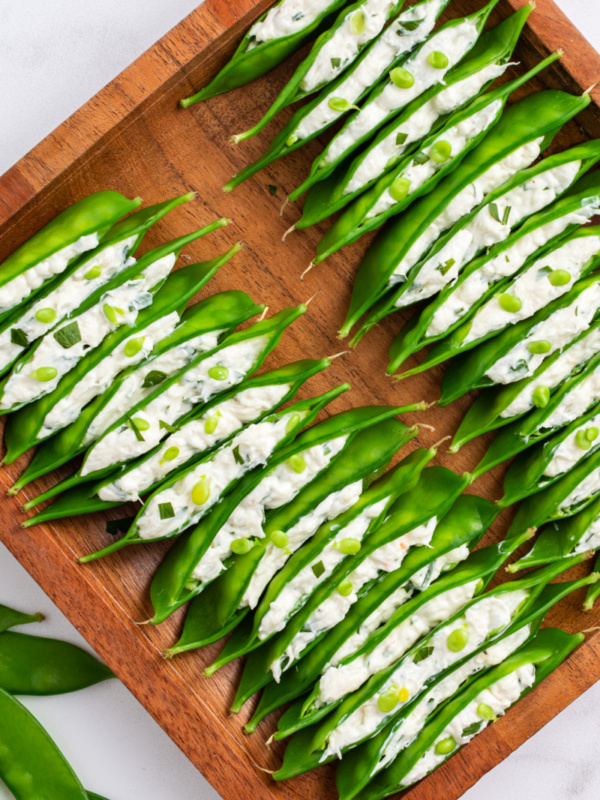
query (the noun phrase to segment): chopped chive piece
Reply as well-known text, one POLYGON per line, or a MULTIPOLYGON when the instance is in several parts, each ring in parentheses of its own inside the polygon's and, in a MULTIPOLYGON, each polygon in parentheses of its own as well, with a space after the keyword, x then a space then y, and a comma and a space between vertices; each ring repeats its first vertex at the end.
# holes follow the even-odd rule
POLYGON ((126 533, 129 529, 134 520, 134 517, 127 517, 114 520, 110 520, 106 522, 106 532, 114 536, 118 535, 120 533, 126 533))
POLYGON ((11 343, 18 345, 22 347, 28 347, 28 342, 26 334, 22 330, 15 328, 11 328, 11 343))
POLYGON ((478 733, 483 723, 481 722, 475 722, 465 728, 462 732, 462 736, 465 737, 474 735, 478 733))
POLYGON ((240 454, 240 450, 239 445, 235 447, 234 447, 232 451, 236 464, 241 465, 245 463, 243 458, 240 454))
POLYGON ((454 266, 456 262, 455 259, 452 258, 444 263, 439 265, 437 269, 442 275, 446 275, 449 270, 454 266))
POLYGON ((167 502, 163 503, 159 503, 158 507, 159 511, 159 515, 161 520, 167 519, 175 517, 175 513, 171 502, 167 502))
POLYGON ((276 194, 277 190, 277 186, 270 184, 268 186, 268 190, 271 196, 277 195, 276 194))
POLYGON ((81 341, 81 334, 77 321, 73 321, 73 322, 60 329, 53 334, 55 339, 64 349, 68 349, 81 341))
MULTIPOLYGON (((411 32, 415 31, 424 21, 424 19, 419 20, 400 22, 401 27, 406 31, 411 32)), ((399 35, 401 33, 398 31, 399 35)))
POLYGON ((159 384, 165 380, 167 376, 167 373, 157 370, 151 370, 145 377, 141 387, 146 388, 154 387, 159 384))
POLYGON ((163 429, 170 433, 174 433, 179 429, 163 420, 159 420, 159 429, 163 429))
POLYGON ((314 574, 317 579, 321 577, 325 573, 325 568, 321 560, 317 562, 317 563, 313 564, 311 568, 314 574))
POLYGON ((397 146, 401 146, 405 144, 408 138, 408 134, 407 133, 399 132, 396 136, 396 144, 397 146))
POLYGON ((338 69, 341 65, 341 58, 337 57, 332 57, 331 60, 331 64, 334 69, 338 69))
POLYGON ((413 657, 413 663, 417 664, 432 655, 434 648, 433 646, 425 646, 420 649, 413 657))
POLYGON ((137 441, 144 442, 145 440, 137 425, 135 420, 130 419, 126 421, 126 425, 134 432, 135 437, 137 441))
POLYGON ((429 160, 429 156, 423 152, 419 152, 413 159, 414 163, 419 165, 427 163, 429 160))

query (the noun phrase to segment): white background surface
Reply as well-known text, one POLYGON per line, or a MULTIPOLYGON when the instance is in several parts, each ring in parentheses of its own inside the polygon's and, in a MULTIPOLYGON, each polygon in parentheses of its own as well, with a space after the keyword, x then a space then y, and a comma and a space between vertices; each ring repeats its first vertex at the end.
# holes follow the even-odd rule
MULTIPOLYGON (((1 0, 0 5, 0 175, 196 6, 198 0, 101 0, 92 4, 78 0, 1 0)), ((87 787, 114 800, 215 800, 219 797, 123 686, 114 681, 68 697, 28 699, 26 704, 50 730, 87 787)), ((600 794, 600 683, 464 795, 465 800, 590 800, 600 794)), ((49 620, 34 631, 83 643, 78 634, 7 551, 0 544, 0 603, 14 604, 27 611, 43 611, 49 620)), ((597 0, 557 0, 558 4, 600 50, 600 5, 597 0)), ((9 800, 10 795, 0 786, 0 800, 9 800)))

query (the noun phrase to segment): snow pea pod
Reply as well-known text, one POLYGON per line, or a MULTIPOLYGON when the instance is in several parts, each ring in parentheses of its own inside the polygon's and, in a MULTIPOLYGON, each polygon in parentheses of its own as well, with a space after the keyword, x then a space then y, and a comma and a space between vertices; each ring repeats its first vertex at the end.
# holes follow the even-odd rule
MULTIPOLYGON (((451 335, 463 324, 491 297, 499 283, 517 273, 529 258, 576 230, 576 226, 586 224, 595 213, 600 184, 596 173, 581 179, 600 157, 600 141, 592 141, 544 159, 534 166, 518 173, 507 183, 488 196, 484 204, 469 215, 440 240, 441 248, 452 248, 456 242, 461 266, 459 277, 444 287, 436 299, 406 323, 390 349, 389 375, 396 372, 408 357, 423 347, 451 335), (462 237, 468 245, 467 253, 459 244, 462 237)), ((435 347, 421 364, 403 373, 403 377, 421 372, 442 361, 443 353, 438 358, 435 347)))
POLYGON ((67 642, 10 632, 0 633, 0 688, 13 694, 26 695, 54 695, 77 691, 114 677, 113 673, 103 664, 87 652, 67 642))
POLYGON ((374 42, 348 70, 319 94, 298 110, 275 138, 262 157, 242 170, 224 187, 224 191, 230 191, 249 177, 279 158, 297 149, 313 139, 330 127, 370 92, 372 87, 391 69, 403 63, 407 55, 430 34, 439 16, 450 0, 424 0, 413 5, 388 26, 379 39, 374 42))
POLYGON ((0 634, 15 626, 42 621, 44 616, 40 613, 32 614, 30 615, 0 604, 0 634))
POLYGON ((245 132, 231 137, 234 143, 251 138, 261 131, 276 115, 284 107, 318 91, 334 80, 356 60, 362 51, 382 30, 386 24, 400 13, 405 0, 359 0, 341 11, 332 27, 326 31, 315 41, 309 54, 299 65, 290 79, 266 113, 257 124, 245 132))
POLYGON ((88 796, 75 774, 49 735, 25 707, 4 690, 0 688, 0 717, 2 721, 0 728, 0 778, 18 800, 35 800, 41 797, 51 797, 63 800, 87 800, 88 796))
POLYGON ((333 14, 343 7, 347 0, 323 0, 315 5, 308 11, 298 11, 294 0, 281 0, 262 15, 247 32, 230 60, 209 83, 206 87, 195 94, 180 101, 181 107, 186 107, 247 84, 271 70, 304 45, 320 27, 326 25, 333 14), (278 34, 278 23, 282 26, 278 34))
MULTIPOLYGON (((108 427, 141 397, 149 395, 153 388, 194 358, 196 354, 210 350, 239 324, 264 310, 264 306, 257 306, 245 292, 233 290, 212 295, 183 311, 180 322, 173 332, 155 342, 151 353, 139 364, 133 365, 119 375, 102 395, 87 405, 76 420, 53 437, 52 442, 39 447, 26 470, 10 489, 9 494, 15 494, 30 482, 44 475, 85 451, 108 427)), ((42 502, 42 498, 35 498, 23 506, 27 511, 42 502)))
MULTIPOLYGON (((125 368, 140 362, 152 351, 155 340, 173 332, 179 321, 179 309, 201 289, 242 247, 238 244, 222 256, 207 262, 189 265, 178 270, 162 281, 148 287, 148 304, 137 313, 134 318, 112 331, 95 347, 84 351, 75 366, 61 378, 54 390, 10 416, 5 432, 6 463, 11 463, 31 447, 47 439, 77 420, 86 405, 104 392, 125 368)), ((182 247, 195 239, 198 234, 194 233, 180 238, 149 252, 135 265, 141 276, 146 270, 164 260, 165 269, 170 269, 175 262, 182 247)), ((153 278, 146 283, 153 283, 153 278)))
POLYGON ((116 191, 100 191, 89 195, 77 201, 59 214, 7 258, 0 266, 0 323, 16 308, 20 306, 32 295, 36 294, 55 276, 63 272, 85 252, 96 247, 101 239, 118 220, 141 205, 141 197, 130 200, 116 191))
POLYGON ((500 664, 486 671, 447 703, 425 726, 410 745, 387 767, 383 770, 355 797, 359 800, 377 800, 395 793, 417 782, 439 766, 517 701, 542 682, 585 638, 584 634, 569 634, 556 628, 546 628, 538 633, 534 638, 500 664), (459 735, 452 723, 462 715, 472 724, 466 725, 459 735), (480 715, 482 702, 487 706, 492 703, 492 714, 480 715), (497 686, 499 691, 497 695, 491 691, 497 686))
POLYGON ((367 253, 357 274, 351 307, 342 332, 346 332, 371 305, 375 304, 353 340, 356 344, 374 324, 395 310, 431 296, 455 279, 471 241, 467 236, 455 237, 455 225, 462 226, 467 223, 469 213, 480 206, 481 201, 522 169, 529 167, 546 148, 563 125, 589 104, 589 96, 577 97, 551 89, 531 95, 510 105, 497 123, 478 145, 462 162, 461 169, 450 174, 428 195, 422 198, 404 215, 383 229, 367 253))
MULTIPOLYGON (((252 732, 264 717, 284 703, 297 697, 310 687, 326 664, 346 653, 358 650, 370 633, 389 619, 394 612, 416 592, 425 590, 440 574, 456 567, 479 542, 498 512, 495 505, 474 495, 461 495, 456 499, 456 488, 450 475, 450 493, 444 493, 447 483, 437 484, 438 470, 423 472, 423 480, 398 500, 381 527, 387 530, 374 532, 357 555, 347 559, 324 585, 315 591, 304 608, 295 614, 283 630, 249 657, 240 686, 255 681, 266 688, 252 717, 245 727, 246 732, 252 732), (422 525, 422 511, 408 506, 415 489, 417 501, 425 491, 433 516, 435 529, 429 542, 417 534, 413 525, 416 510, 422 525), (338 602, 338 588, 349 580, 354 589, 344 606, 333 616, 327 612, 327 605, 338 602), (383 559, 391 544, 399 551, 396 559, 383 559), (314 632, 313 640, 302 641, 306 631, 314 632), (294 649, 295 637, 300 637, 304 646, 294 649), (436 480, 433 494, 428 491, 432 476, 436 480), (373 561, 374 569, 366 571, 368 561, 373 561)), ((421 463, 435 454, 431 451, 416 451, 421 463)), ((465 485, 459 482, 458 491, 465 485)))
MULTIPOLYGON (((397 117, 379 133, 371 143, 348 164, 344 162, 327 179, 316 184, 308 192, 301 217, 295 228, 303 229, 323 220, 345 207, 372 187, 369 191, 335 222, 317 246, 316 265, 344 245, 355 241, 368 231, 380 227, 384 220, 402 210, 413 200, 433 187, 448 171, 460 163, 456 147, 452 148, 451 158, 429 161, 426 175, 415 185, 399 185, 391 193, 404 194, 398 190, 405 186, 405 199, 399 199, 386 210, 380 209, 380 202, 383 197, 389 198, 388 191, 394 182, 401 177, 413 162, 416 150, 429 154, 429 148, 451 128, 447 118, 450 113, 457 120, 457 114, 505 71, 522 29, 532 9, 530 5, 526 5, 495 28, 483 34, 471 52, 446 76, 445 85, 436 85, 415 100, 397 117), (422 186, 431 171, 432 178, 422 186)), ((558 58, 553 55, 548 61, 558 58)), ((545 61, 536 70, 543 68, 545 61)))
MULTIPOLYGON (((600 595, 600 581, 589 587, 584 604, 584 610, 588 611, 592 610, 596 601, 600 595)), ((594 567, 594 571, 596 574, 600 574, 600 555, 596 560, 594 567)))
MULTIPOLYGON (((112 282, 133 263, 132 258, 148 229, 173 209, 195 197, 193 192, 160 204, 139 210, 112 226, 94 249, 84 254, 60 274, 40 288, 38 292, 0 322, 0 375, 4 374, 26 352, 27 348, 79 310, 82 304, 98 300, 112 282)), ((206 234, 228 222, 222 220, 204 229, 206 234)))
MULTIPOLYGON (((232 493, 207 517, 194 529, 180 538, 159 567, 151 586, 151 596, 155 612, 154 621, 159 622, 167 618, 172 612, 205 589, 211 578, 194 578, 194 574, 214 540, 222 533, 228 534, 227 523, 237 508, 258 506, 262 523, 268 509, 280 508, 297 496, 304 486, 310 486, 344 451, 358 432, 407 409, 391 407, 363 407, 338 414, 316 425, 299 435, 296 440, 264 468, 248 475, 232 493), (278 471, 287 476, 288 462, 300 456, 306 464, 312 454, 325 456, 315 463, 313 469, 305 472, 308 477, 296 479, 292 492, 277 491, 277 487, 271 487, 271 476, 277 477, 278 471), (274 488, 274 497, 270 496, 274 488)), ((240 525, 236 524, 232 529, 231 536, 227 536, 222 569, 229 569, 233 532, 240 537, 240 525)), ((186 639, 195 641, 202 637, 203 614, 198 632, 190 622, 186 639)), ((189 613, 195 618, 194 604, 189 613)), ((252 536, 253 529, 244 532, 252 536)), ((339 390, 347 390, 349 386, 345 385, 339 390)))

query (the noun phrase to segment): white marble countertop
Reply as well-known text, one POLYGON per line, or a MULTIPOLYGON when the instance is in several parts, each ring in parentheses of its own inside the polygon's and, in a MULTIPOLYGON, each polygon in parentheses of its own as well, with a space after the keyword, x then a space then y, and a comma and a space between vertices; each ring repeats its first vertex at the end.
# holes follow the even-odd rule
MULTIPOLYGON (((4 0, 0 5, 0 99, 3 107, 0 128, 0 175, 196 6, 199 0, 106 0, 90 4, 75 0, 4 0)), ((52 698, 27 699, 26 703, 55 738, 88 788, 114 800, 218 800, 218 795, 123 686, 114 681, 74 695, 52 698)), ((600 684, 598 684, 464 795, 465 800, 543 800, 590 800, 600 794, 600 684)), ((31 611, 44 611, 48 621, 35 631, 83 644, 81 637, 1 544, 0 549, 0 601, 31 611)), ((557 0, 558 4, 600 50, 600 5, 597 0, 557 0)), ((0 785, 0 800, 12 798, 0 785)))

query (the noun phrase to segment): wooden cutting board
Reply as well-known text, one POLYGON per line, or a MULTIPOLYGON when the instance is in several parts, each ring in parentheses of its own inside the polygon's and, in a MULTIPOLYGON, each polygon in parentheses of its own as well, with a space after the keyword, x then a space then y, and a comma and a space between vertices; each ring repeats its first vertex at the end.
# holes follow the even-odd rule
MULTIPOLYGON (((145 249, 225 215, 236 223, 186 249, 195 261, 215 256, 239 238, 247 247, 215 277, 203 294, 233 288, 243 289, 274 311, 316 295, 305 317, 294 325, 266 366, 271 368, 299 358, 332 355, 344 348, 335 337, 350 298, 351 280, 369 240, 343 250, 299 282, 324 227, 293 234, 282 244, 281 236, 300 214, 292 204, 279 216, 283 198, 302 180, 323 143, 316 140, 225 196, 220 187, 245 164, 259 155, 288 116, 286 111, 258 137, 235 147, 229 144, 229 135, 244 130, 259 119, 290 75, 301 54, 255 83, 187 110, 178 109, 177 101, 200 87, 223 65, 250 24, 270 4, 265 0, 208 0, 0 178, 0 261, 68 204, 92 191, 109 187, 153 203, 194 188, 199 196, 195 202, 177 210, 148 234, 145 249), (274 197, 267 186, 278 187, 274 197)), ((279 797, 312 800, 336 798, 331 766, 283 784, 275 784, 266 773, 279 765, 283 746, 265 747, 275 722, 268 718, 251 738, 240 730, 251 709, 235 717, 227 714, 242 665, 233 663, 208 680, 201 674, 221 645, 164 662, 160 652, 174 641, 182 624, 182 612, 157 629, 134 624, 149 617, 148 585, 166 547, 163 543, 130 549, 85 567, 75 564, 76 557, 109 542, 104 516, 82 517, 23 531, 20 504, 57 481, 54 475, 13 498, 0 497, 1 539, 122 680, 226 800, 279 797)), ((589 687, 600 674, 600 637, 594 633, 550 679, 433 775, 407 793, 411 800, 453 800, 589 687)), ((332 405, 332 412, 367 403, 405 404, 438 398, 442 368, 397 384, 385 377, 386 352, 401 319, 392 316, 365 338, 357 350, 336 360, 327 372, 312 379, 300 396, 310 396, 348 379, 353 389, 332 405)), ((600 79, 600 57, 550 0, 540 0, 516 53, 524 69, 559 47, 566 55, 524 91, 528 93, 546 86, 579 93, 600 79)), ((429 445, 454 432, 473 398, 466 397, 450 407, 407 416, 407 421, 430 424, 410 446, 429 445)), ((548 622, 573 632, 600 624, 600 609, 586 616, 581 610, 583 593, 571 596, 549 615, 548 622)), ((595 103, 566 128, 552 147, 557 151, 600 134, 600 109, 595 103)), ((442 452, 436 461, 460 472, 475 467, 490 441, 480 438, 453 457, 442 452)), ((501 497, 502 468, 477 481, 470 490, 492 499, 501 497)), ((451 16, 466 15, 482 5, 484 0, 452 0, 451 16)), ((525 0, 501 0, 490 22, 497 23, 525 0)), ((510 510, 497 521, 484 543, 503 537, 510 519, 510 510)), ((1 473, 6 489, 26 466, 28 456, 1 473)))

